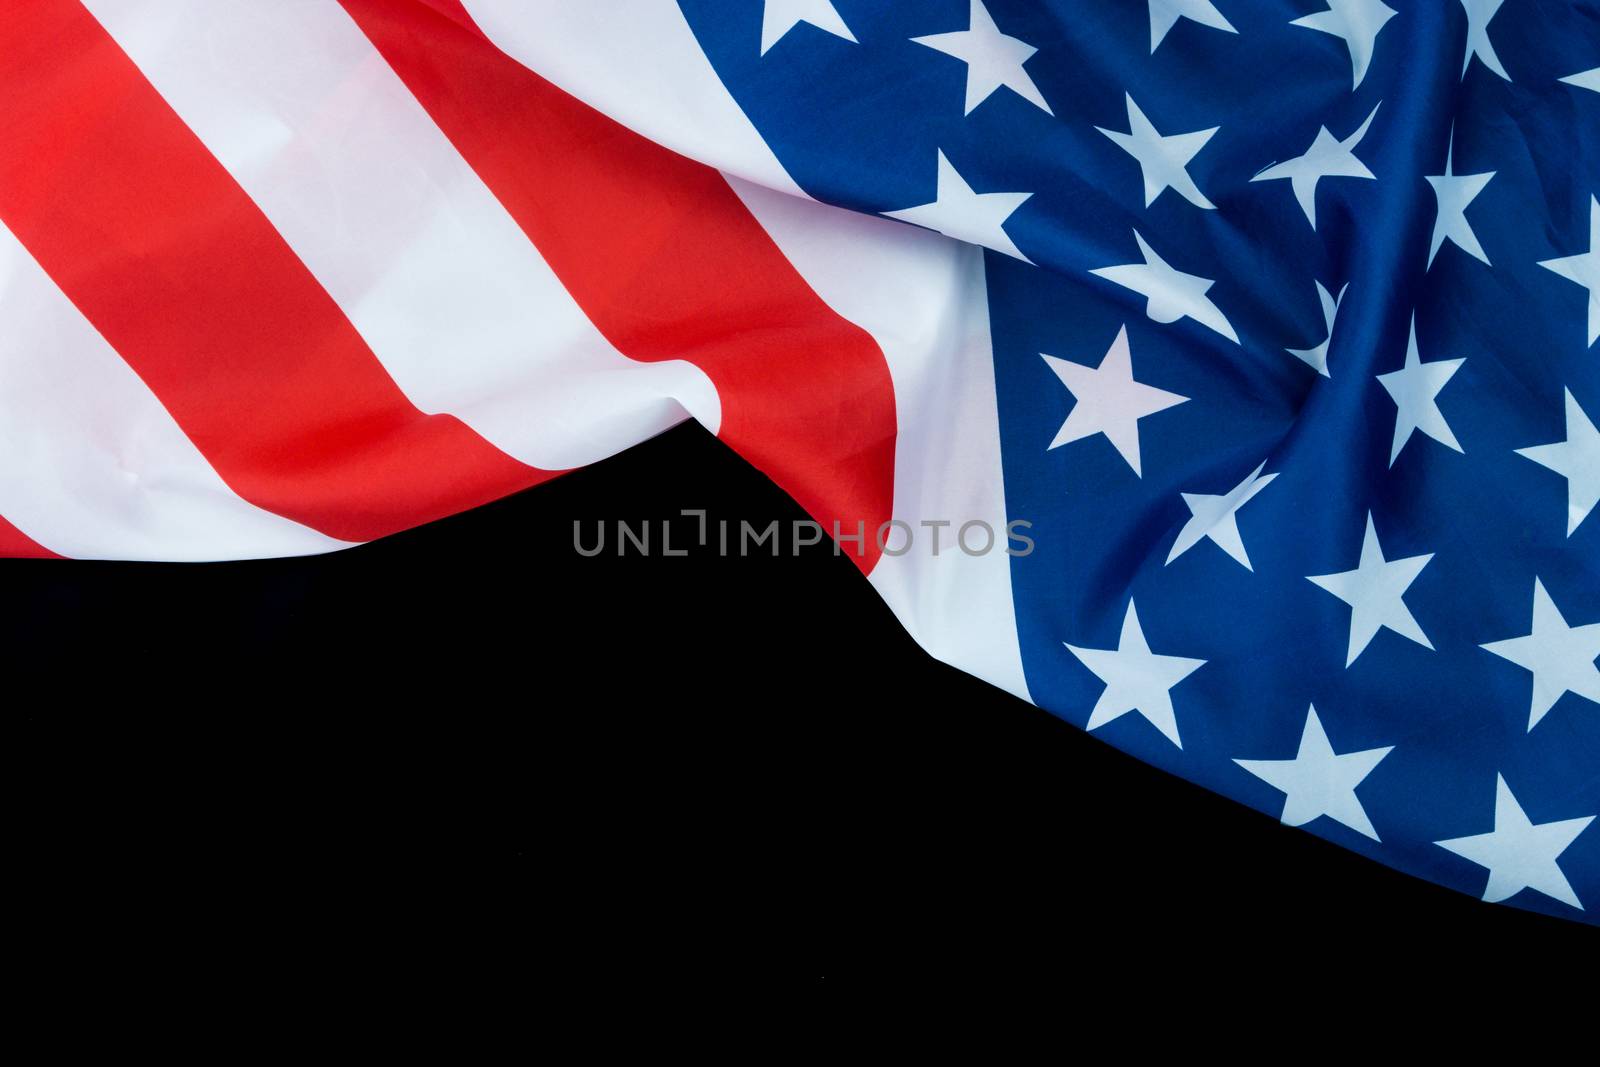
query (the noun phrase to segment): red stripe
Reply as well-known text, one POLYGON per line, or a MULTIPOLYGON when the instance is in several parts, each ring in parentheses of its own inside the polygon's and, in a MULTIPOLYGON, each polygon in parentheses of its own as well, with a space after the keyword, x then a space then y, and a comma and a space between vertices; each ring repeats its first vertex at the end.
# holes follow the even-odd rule
POLYGON ((88 319, 144 380, 226 482, 244 499, 341 539, 367 540, 490 501, 551 476, 509 458, 451 415, 424 415, 407 400, 334 302, 245 193, 86 10, 73 0, 32 0, 7 6, 0 31, 0 217, 88 319))
POLYGON ((835 520, 848 533, 864 522, 869 535, 858 565, 869 571, 879 557, 872 534, 891 515, 896 421, 892 382, 883 356, 872 336, 836 314, 814 293, 716 170, 663 149, 561 91, 502 53, 477 28, 459 0, 395 3, 390 0, 340 0, 458 150, 524 230, 589 318, 620 352, 639 361, 685 358, 703 370, 718 388, 723 413, 720 436, 778 483, 830 530, 835 520))
POLYGON ((63 557, 38 544, 0 515, 0 558, 24 558, 59 559, 63 557))

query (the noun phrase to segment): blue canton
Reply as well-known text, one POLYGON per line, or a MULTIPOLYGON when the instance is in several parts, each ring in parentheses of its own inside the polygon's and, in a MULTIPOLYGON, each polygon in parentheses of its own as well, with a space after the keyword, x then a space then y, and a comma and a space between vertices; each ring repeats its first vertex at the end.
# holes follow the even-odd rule
POLYGON ((714 66, 797 183, 820 200, 929 227, 985 247, 1008 512, 1033 522, 1037 551, 1011 563, 1026 678, 1035 702, 1139 758, 1397 868, 1485 899, 1594 923, 1600 902, 1600 578, 1600 3, 1564 0, 681 0, 714 66))

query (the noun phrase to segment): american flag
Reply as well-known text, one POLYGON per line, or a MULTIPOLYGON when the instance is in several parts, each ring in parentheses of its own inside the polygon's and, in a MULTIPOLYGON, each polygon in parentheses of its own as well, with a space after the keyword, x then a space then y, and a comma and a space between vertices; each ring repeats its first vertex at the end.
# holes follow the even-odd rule
POLYGON ((1568 0, 9 0, 0 22, 0 546, 8 556, 204 561, 330 552, 474 507, 612 454, 694 418, 766 473, 833 532, 908 630, 931 654, 1051 711, 1141 759, 1381 862, 1475 896, 1593 924, 1600 888, 1600 352, 1600 3, 1568 0), (963 551, 953 528, 1027 523, 1028 554, 963 551), (944 551, 890 551, 872 532, 950 526, 944 551))

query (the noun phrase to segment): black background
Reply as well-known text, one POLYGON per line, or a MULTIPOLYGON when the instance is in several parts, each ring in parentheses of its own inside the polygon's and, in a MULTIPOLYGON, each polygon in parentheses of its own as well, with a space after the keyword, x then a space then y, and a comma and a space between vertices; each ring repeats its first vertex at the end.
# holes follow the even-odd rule
POLYGON ((1293 944, 1377 946, 1409 966, 1460 946, 1526 958, 1593 950, 1588 928, 1473 900, 1390 871, 1136 762, 1050 715, 926 657, 851 564, 825 544, 792 555, 719 558, 713 547, 678 558, 577 554, 572 523, 677 519, 689 507, 735 524, 804 518, 787 496, 692 423, 611 460, 472 513, 328 557, 199 565, 7 561, 5 623, 14 717, 30 729, 15 754, 34 776, 18 821, 49 843, 62 891, 166 901, 169 909, 263 932, 326 925, 420 940, 460 937, 499 951, 605 962, 648 953, 741 954, 800 976, 981 954, 1075 971, 1095 957, 1230 951, 1278 975, 1318 960, 1293 944))

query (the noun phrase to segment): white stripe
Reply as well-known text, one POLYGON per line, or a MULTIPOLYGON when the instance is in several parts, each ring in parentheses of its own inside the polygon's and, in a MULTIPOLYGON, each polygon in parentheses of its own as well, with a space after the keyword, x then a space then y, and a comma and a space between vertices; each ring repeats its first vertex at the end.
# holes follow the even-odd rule
POLYGON ((589 321, 509 214, 461 157, 350 17, 332 0, 90 0, 86 4, 193 131, 234 176, 340 306, 409 399, 424 412, 453 414, 511 456, 543 469, 565 469, 598 461, 692 416, 716 432, 721 406, 709 377, 686 361, 635 362, 618 353, 589 321))
POLYGON ((499 48, 552 83, 658 144, 747 180, 797 196, 804 195, 716 74, 677 4, 669 0, 463 0, 474 21, 499 48))
MULTIPOLYGON (((1023 673, 1005 538, 1007 518, 1003 489, 995 382, 982 249, 952 241, 930 232, 788 196, 730 177, 730 184, 819 296, 842 316, 868 331, 884 351, 894 387, 899 428, 896 450, 894 516, 912 526, 917 537, 906 555, 882 557, 869 578, 913 637, 932 655, 1026 699, 1030 699, 1023 673), (994 551, 970 557, 952 545, 958 527, 972 519, 987 522, 997 538, 994 551), (919 526, 922 521, 949 521, 938 557, 930 553, 932 530, 919 526)), ((969 543, 975 550, 983 545, 982 531, 973 529, 969 543)), ((903 534, 895 533, 889 547, 898 547, 903 534)))
POLYGON ((348 546, 246 502, 229 489, 138 376, 71 303, 11 232, 0 224, 0 489, 0 513, 35 541, 63 556, 104 559, 206 560, 311 554, 348 546))
MULTIPOLYGON (((922 520, 987 521, 1004 543, 1005 521, 997 411, 982 250, 898 224, 807 201, 717 75, 677 6, 667 0, 609 0, 603 3, 575 3, 570 0, 464 0, 473 19, 501 49, 569 93, 669 149, 718 167, 793 264, 834 311, 872 333, 885 353, 896 393, 898 428, 894 514, 915 527, 922 520)), ((1008 557, 999 551, 976 557, 948 551, 935 558, 920 546, 903 556, 881 558, 870 579, 913 636, 933 655, 1028 700, 1016 627, 1008 557)))

